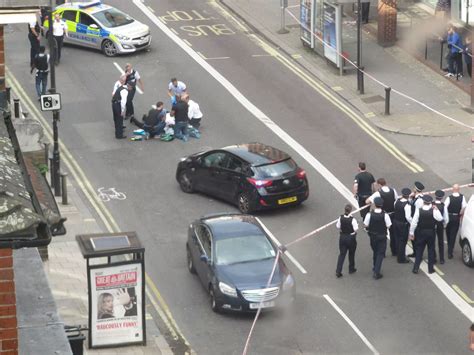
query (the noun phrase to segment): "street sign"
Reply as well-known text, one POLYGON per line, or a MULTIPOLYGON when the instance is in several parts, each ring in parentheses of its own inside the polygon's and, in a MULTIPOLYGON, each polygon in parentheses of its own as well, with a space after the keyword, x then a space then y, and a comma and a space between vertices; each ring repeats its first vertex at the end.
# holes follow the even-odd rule
POLYGON ((41 106, 41 110, 44 111, 53 111, 60 110, 61 108, 61 98, 59 93, 55 93, 57 94, 53 94, 41 95, 40 100, 41 106))

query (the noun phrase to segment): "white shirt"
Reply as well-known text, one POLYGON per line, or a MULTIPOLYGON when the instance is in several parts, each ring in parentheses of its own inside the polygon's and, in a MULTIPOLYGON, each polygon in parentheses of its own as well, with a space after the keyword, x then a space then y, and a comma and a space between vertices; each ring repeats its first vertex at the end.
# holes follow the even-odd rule
POLYGON ((55 20, 54 19, 53 26, 53 36, 57 36, 59 37, 64 36, 64 35, 66 31, 66 25, 64 21, 63 20, 59 20, 59 22, 55 20))
POLYGON ((414 209, 418 209, 424 206, 424 202, 422 198, 424 196, 423 193, 419 192, 417 193, 416 193, 412 200, 412 202, 415 201, 414 207, 416 208, 414 209), (416 198, 416 202, 415 200, 416 198))
MULTIPOLYGON (((420 209, 416 209, 410 228, 409 234, 414 236, 414 233, 418 224, 419 220, 419 213, 420 209)), ((435 220, 440 222, 443 221, 443 217, 438 209, 433 209, 433 216, 435 220)), ((424 205, 420 208, 426 211, 432 209, 432 205, 430 204, 422 204, 424 205)))
POLYGON ((113 96, 118 88, 123 87, 121 86, 125 87, 125 90, 123 90, 120 92, 121 100, 121 109, 122 115, 124 115, 126 110, 126 105, 128 94, 128 90, 126 86, 125 85, 121 85, 119 81, 118 83, 120 84, 117 86, 116 87, 117 83, 114 85, 114 89, 112 95, 113 96))
MULTIPOLYGON (((385 224, 387 228, 390 228, 392 224, 391 220, 388 214, 389 213, 384 213, 384 218, 385 224)), ((371 213, 370 211, 365 217, 364 221, 364 225, 367 227, 368 227, 370 223, 370 219, 371 213)), ((373 212, 379 213, 383 212, 381 208, 375 208, 373 212)))
MULTIPOLYGON (((355 235, 358 229, 358 224, 355 218, 352 218, 352 225, 354 232, 350 234, 353 235, 355 235)), ((336 224, 336 228, 339 229, 341 228, 341 218, 349 218, 352 216, 344 215, 343 217, 339 217, 336 224)))
MULTIPOLYGON (((410 203, 407 203, 404 207, 404 211, 405 217, 408 223, 412 223, 411 211, 411 207, 410 203)), ((405 198, 403 197, 399 199, 402 203, 403 202, 409 201, 405 198)), ((397 201, 395 201, 394 205, 395 207, 395 205, 397 201)))
POLYGON ((199 104, 194 101, 190 99, 188 102, 188 118, 191 119, 199 119, 203 117, 203 115, 200 109, 199 104))
MULTIPOLYGON (((375 191, 368 199, 372 202, 370 203, 374 203, 374 199, 377 197, 381 197, 380 193, 379 191, 375 191)), ((381 190, 385 192, 389 192, 390 190, 390 188, 387 186, 383 186, 382 185, 381 190)), ((396 200, 398 199, 398 195, 395 189, 392 189, 394 192, 394 199, 396 200)))
MULTIPOLYGON (((464 195, 462 199, 461 210, 461 214, 463 211, 467 206, 467 204, 465 196, 464 195)), ((449 206, 450 202, 450 196, 448 196, 445 201, 445 214, 449 213, 447 211, 447 210, 449 206)), ((457 193, 453 193, 452 196, 456 197, 460 196, 460 194, 456 192, 457 193)))
POLYGON ((168 90, 172 92, 173 95, 180 95, 185 92, 187 88, 185 84, 183 82, 179 81, 177 81, 177 86, 174 86, 172 82, 169 83, 168 90))

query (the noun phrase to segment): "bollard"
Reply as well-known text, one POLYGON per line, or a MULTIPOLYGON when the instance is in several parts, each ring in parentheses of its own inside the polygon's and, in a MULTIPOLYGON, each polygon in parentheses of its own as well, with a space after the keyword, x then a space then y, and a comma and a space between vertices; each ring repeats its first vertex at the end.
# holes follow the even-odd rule
POLYGON ((46 142, 44 144, 44 160, 46 165, 48 164, 49 156, 49 149, 50 143, 46 142))
POLYGON ((54 178, 53 165, 53 161, 52 157, 47 159, 49 159, 50 181, 50 186, 53 187, 54 185, 54 178))
POLYGON ((276 32, 279 34, 286 34, 290 32, 286 29, 285 18, 285 11, 288 6, 288 0, 280 0, 281 17, 280 26, 281 26, 279 30, 276 32))
POLYGON ((390 97, 391 87, 386 87, 385 90, 385 115, 390 115, 390 97))
POLYGON ((424 54, 425 60, 427 60, 428 52, 428 40, 426 37, 425 42, 425 56, 424 54))
POLYGON ((14 99, 14 116, 15 118, 19 118, 20 114, 20 100, 18 99, 14 99))
POLYGON ((11 89, 10 87, 6 87, 5 90, 5 97, 6 101, 10 106, 11 104, 11 89))
POLYGON ((363 66, 361 66, 359 71, 360 79, 360 93, 362 96, 365 92, 364 85, 364 71, 365 67, 363 66))
POLYGON ((62 197, 62 203, 63 205, 67 205, 68 204, 67 185, 67 173, 61 172, 61 179, 62 197))

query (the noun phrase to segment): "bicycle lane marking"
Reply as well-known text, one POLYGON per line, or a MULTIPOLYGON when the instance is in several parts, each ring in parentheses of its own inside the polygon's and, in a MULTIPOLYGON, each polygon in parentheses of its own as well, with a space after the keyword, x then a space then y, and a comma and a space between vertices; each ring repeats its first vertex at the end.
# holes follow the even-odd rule
MULTIPOLYGON (((99 198, 84 172, 72 156, 68 149, 60 139, 59 146, 63 156, 63 160, 80 188, 97 213, 106 228, 108 232, 120 232, 120 228, 108 209, 99 198)), ((159 306, 157 313, 161 316, 165 314, 166 318, 161 318, 171 334, 177 334, 189 348, 192 353, 192 350, 189 343, 181 331, 173 317, 170 310, 158 289, 146 272, 147 290, 150 290, 157 302, 151 299, 154 306, 159 306)), ((16 92, 30 112, 34 114, 44 128, 45 134, 50 141, 53 141, 52 129, 42 114, 33 103, 28 95, 24 90, 10 70, 5 65, 5 70, 8 75, 6 80, 8 81, 14 92, 16 92)))

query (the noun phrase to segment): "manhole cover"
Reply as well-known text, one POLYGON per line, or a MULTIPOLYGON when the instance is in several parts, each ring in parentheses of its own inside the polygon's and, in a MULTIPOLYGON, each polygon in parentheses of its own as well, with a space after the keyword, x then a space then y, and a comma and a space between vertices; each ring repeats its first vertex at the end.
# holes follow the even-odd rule
POLYGON ((385 100, 382 96, 378 95, 374 95, 376 96, 365 97, 367 98, 362 98, 362 100, 363 102, 368 104, 383 101, 385 100))

